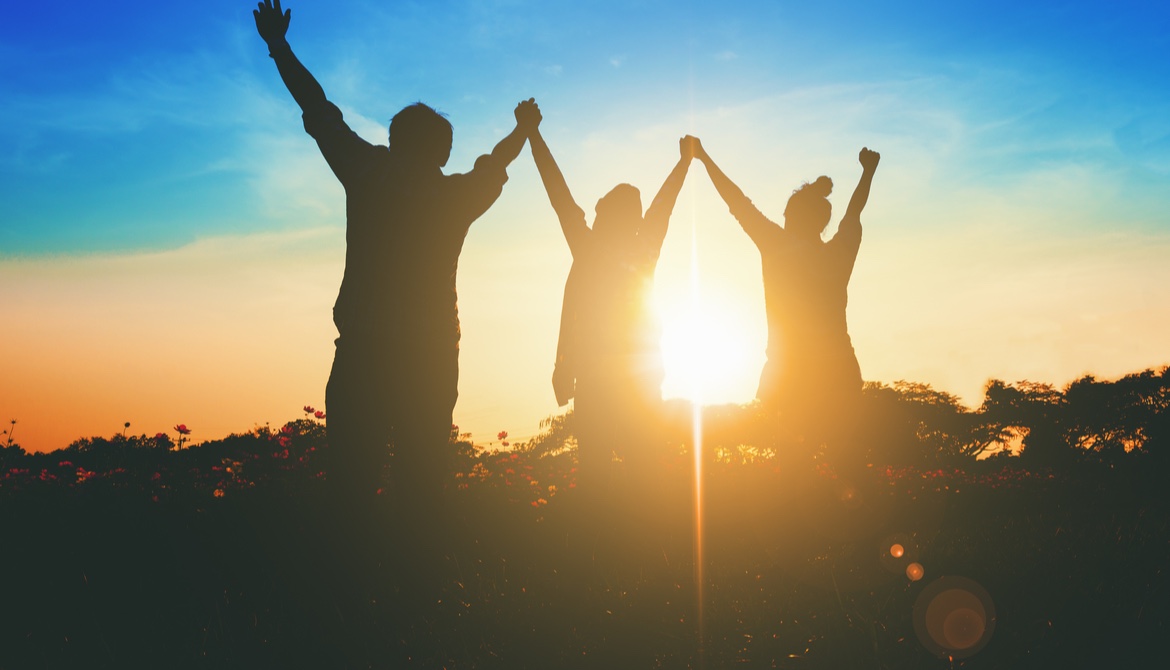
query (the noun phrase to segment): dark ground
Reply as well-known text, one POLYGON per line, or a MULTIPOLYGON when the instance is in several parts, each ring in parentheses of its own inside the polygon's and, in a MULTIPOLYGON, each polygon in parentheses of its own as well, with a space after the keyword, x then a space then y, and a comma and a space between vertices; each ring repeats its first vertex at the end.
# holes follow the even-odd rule
POLYGON ((701 590, 697 579, 691 470, 685 455, 665 464, 651 481, 628 482, 622 494, 589 501, 573 485, 572 453, 541 457, 533 453, 471 455, 435 509, 422 509, 381 495, 364 521, 329 510, 307 446, 320 436, 311 422, 294 422, 295 432, 241 436, 197 449, 149 455, 94 445, 7 465, 0 487, 1 669, 46 668, 656 668, 1076 668, 1145 666, 1170 638, 1170 513, 1158 477, 1136 463, 1120 468, 1098 464, 1056 471, 1027 471, 1009 458, 946 470, 871 468, 851 484, 814 462, 706 463, 705 472, 701 590), (994 614, 974 632, 975 654, 956 649, 949 660, 915 631, 915 601, 943 577, 963 577, 985 588, 994 614), (904 570, 912 561, 923 565, 925 578, 911 582, 904 570), (893 542, 906 547, 900 559, 888 555, 893 542))

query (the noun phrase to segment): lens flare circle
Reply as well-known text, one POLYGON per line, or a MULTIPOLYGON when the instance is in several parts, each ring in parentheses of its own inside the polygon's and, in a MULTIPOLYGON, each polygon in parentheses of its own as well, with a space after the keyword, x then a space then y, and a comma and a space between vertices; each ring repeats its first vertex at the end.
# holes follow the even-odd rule
POLYGON ((905 570, 907 578, 915 582, 920 580, 924 577, 925 573, 924 567, 919 563, 915 562, 908 565, 905 570))
POLYGON ((996 619, 993 601, 985 589, 976 582, 966 578, 949 576, 943 577, 928 585, 918 597, 914 607, 914 624, 916 633, 921 643, 936 656, 958 659, 967 658, 981 650, 989 641, 993 633, 996 619))
POLYGON ((918 547, 912 535, 907 533, 900 532, 884 537, 876 546, 876 556, 878 561, 888 573, 899 576, 906 575, 908 566, 918 561, 918 547))
POLYGON ((968 649, 979 642, 986 630, 987 622, 984 612, 965 607, 959 607, 946 614, 942 624, 942 633, 947 646, 956 649, 968 649))

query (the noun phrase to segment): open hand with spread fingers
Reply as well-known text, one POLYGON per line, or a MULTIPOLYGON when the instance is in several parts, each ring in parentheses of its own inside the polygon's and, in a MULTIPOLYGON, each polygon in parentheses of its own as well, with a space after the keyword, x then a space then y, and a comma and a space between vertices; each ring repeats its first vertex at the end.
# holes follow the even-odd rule
POLYGON ((270 45, 284 41, 291 17, 291 9, 282 10, 280 0, 265 0, 258 4, 258 8, 253 11, 257 30, 264 41, 270 45))

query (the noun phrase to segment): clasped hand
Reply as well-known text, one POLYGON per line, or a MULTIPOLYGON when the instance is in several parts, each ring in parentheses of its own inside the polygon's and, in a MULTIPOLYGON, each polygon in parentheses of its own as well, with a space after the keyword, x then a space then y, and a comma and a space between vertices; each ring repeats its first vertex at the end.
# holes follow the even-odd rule
POLYGON ((527 100, 521 101, 514 110, 514 114, 518 128, 526 132, 530 132, 534 129, 537 128, 542 120, 542 115, 537 104, 533 97, 527 100))

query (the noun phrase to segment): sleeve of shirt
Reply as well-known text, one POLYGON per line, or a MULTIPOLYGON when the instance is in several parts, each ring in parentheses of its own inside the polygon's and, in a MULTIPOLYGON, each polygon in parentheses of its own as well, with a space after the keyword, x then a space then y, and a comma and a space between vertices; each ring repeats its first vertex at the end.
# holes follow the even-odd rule
POLYGON ((462 192, 459 197, 460 217, 468 225, 481 216, 499 197, 508 178, 504 162, 489 154, 478 157, 472 170, 460 176, 462 192))
POLYGON ((361 166, 365 158, 370 155, 373 146, 361 138, 347 125, 339 108, 331 102, 324 101, 320 106, 303 111, 303 121, 306 132, 315 139, 322 154, 332 170, 342 184, 346 185, 361 172, 361 166))

